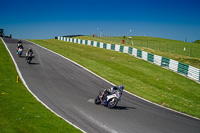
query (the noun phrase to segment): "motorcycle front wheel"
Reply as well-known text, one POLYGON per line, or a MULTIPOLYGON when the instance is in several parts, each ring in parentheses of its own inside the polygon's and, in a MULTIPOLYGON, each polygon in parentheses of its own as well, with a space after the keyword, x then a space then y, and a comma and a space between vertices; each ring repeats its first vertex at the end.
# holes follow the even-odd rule
POLYGON ((27 60, 27 64, 28 62, 30 64, 32 59, 30 58, 28 58, 27 60))
POLYGON ((110 109, 114 108, 117 104, 118 103, 118 99, 116 98, 112 98, 108 103, 107 107, 110 109))

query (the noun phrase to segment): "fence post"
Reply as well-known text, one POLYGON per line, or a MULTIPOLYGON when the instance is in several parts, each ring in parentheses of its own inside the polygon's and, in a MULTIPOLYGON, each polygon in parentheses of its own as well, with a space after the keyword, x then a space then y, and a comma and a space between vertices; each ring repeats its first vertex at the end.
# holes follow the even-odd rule
POLYGON ((168 52, 168 43, 166 46, 166 52, 168 52))
POLYGON ((177 46, 176 44, 175 47, 175 53, 176 55, 177 46))
POLYGON ((148 45, 148 39, 147 41, 147 47, 148 45))
POLYGON ((19 81, 19 76, 17 76, 17 84, 19 81))

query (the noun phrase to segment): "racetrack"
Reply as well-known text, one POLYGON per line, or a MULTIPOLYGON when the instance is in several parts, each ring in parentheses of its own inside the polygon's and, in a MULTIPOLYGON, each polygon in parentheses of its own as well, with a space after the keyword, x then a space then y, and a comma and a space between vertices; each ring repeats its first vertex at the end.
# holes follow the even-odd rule
POLYGON ((16 54, 16 45, 19 40, 5 38, 4 40, 12 54, 30 90, 44 103, 55 112, 75 125, 89 133, 100 132, 113 132, 136 133, 189 133, 187 132, 196 133, 200 133, 200 121, 165 109, 137 98, 127 93, 123 93, 123 97, 122 100, 115 109, 109 109, 101 105, 96 105, 92 102, 100 90, 111 87, 112 85, 87 71, 81 67, 53 53, 27 41, 23 41, 23 46, 27 49, 31 47, 37 57, 33 59, 32 64, 27 64, 24 57, 25 53, 23 53, 23 57, 19 58, 16 54))

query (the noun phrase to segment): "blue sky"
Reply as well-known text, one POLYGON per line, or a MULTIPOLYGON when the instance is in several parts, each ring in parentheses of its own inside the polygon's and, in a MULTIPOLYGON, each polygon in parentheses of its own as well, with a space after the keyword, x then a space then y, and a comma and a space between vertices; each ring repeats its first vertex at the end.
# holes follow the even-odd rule
POLYGON ((158 37, 184 41, 186 37, 189 42, 200 40, 200 0, 164 0, 166 1, 158 0, 68 0, 53 1, 41 0, 2 0, 0 9, 1 14, 0 21, 0 28, 3 28, 6 35, 10 33, 13 35, 13 38, 28 39, 48 39, 60 35, 82 34, 87 35, 103 33, 103 35, 110 36, 123 36, 121 35, 144 36, 158 37))

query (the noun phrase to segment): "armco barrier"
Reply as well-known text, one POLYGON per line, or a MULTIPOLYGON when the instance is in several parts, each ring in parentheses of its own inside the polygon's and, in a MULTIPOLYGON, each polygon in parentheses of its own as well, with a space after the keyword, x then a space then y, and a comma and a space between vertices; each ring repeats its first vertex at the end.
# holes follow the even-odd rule
POLYGON ((200 82, 200 69, 194 67, 177 61, 164 57, 163 57, 156 55, 130 47, 117 45, 115 44, 107 44, 105 43, 88 40, 84 40, 72 38, 62 37, 63 36, 58 36, 58 40, 62 40, 64 41, 71 42, 75 43, 88 45, 101 48, 112 50, 125 53, 129 53, 129 54, 147 61, 155 64, 169 69, 175 72, 179 73, 188 77, 196 81, 200 82))

